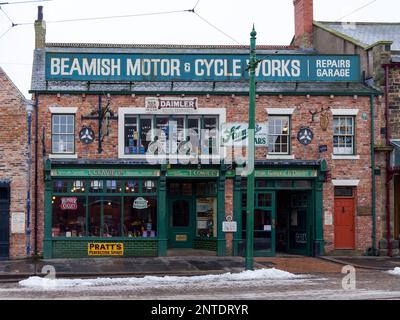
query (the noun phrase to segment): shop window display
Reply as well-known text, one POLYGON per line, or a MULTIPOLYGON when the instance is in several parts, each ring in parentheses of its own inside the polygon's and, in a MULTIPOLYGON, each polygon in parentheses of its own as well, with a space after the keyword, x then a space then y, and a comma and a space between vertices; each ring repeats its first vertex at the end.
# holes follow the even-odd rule
POLYGON ((101 235, 101 214, 102 198, 100 197, 89 197, 88 200, 88 228, 89 236, 98 237, 102 236, 101 235))
POLYGON ((157 221, 157 201, 155 197, 124 197, 124 237, 156 237, 157 221))
POLYGON ((52 237, 80 237, 85 236, 85 218, 86 214, 85 205, 85 197, 62 197, 52 196, 52 210, 53 214, 52 223, 53 221, 52 230, 52 237))
POLYGON ((196 235, 200 237, 216 237, 217 233, 217 223, 216 204, 217 206, 216 198, 212 197, 206 198, 197 198, 196 202, 197 222, 196 235))
POLYGON ((117 237, 121 236, 121 206, 120 197, 105 197, 103 201, 103 237, 117 237))

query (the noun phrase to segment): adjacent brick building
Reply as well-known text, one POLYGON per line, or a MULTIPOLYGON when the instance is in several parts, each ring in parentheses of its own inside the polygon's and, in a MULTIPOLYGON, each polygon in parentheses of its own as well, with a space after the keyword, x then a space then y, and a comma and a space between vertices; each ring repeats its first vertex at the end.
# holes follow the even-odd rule
POLYGON ((399 174, 400 158, 399 76, 400 68, 400 23, 348 22, 329 22, 313 20, 313 0, 300 0, 294 2, 298 12, 296 16, 296 25, 302 25, 306 36, 296 38, 297 44, 305 47, 312 48, 321 53, 340 54, 348 53, 360 55, 361 65, 361 71, 367 84, 378 88, 385 93, 385 100, 377 117, 377 128, 379 132, 375 143, 376 159, 376 166, 380 175, 377 180, 377 188, 378 214, 384 222, 379 233, 382 240, 380 244, 380 254, 399 255, 400 219, 400 178, 399 174), (389 244, 387 239, 392 239, 389 244))
POLYGON ((26 101, 23 95, 17 88, 6 74, 2 68, 0 68, 0 258, 17 258, 26 256, 26 246, 28 245, 26 237, 27 195, 30 185, 28 180, 28 167, 27 122, 26 101))

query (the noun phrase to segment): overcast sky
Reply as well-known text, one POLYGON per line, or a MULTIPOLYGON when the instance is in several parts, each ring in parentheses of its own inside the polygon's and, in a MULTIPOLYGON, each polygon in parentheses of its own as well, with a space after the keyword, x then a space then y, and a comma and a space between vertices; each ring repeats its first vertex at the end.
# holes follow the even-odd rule
MULTIPOLYGON (((294 19, 293 0, 200 0, 195 11, 202 17, 226 33, 229 37, 217 31, 192 12, 179 12, 171 14, 77 22, 57 23, 53 21, 81 18, 128 15, 144 13, 152 13, 190 9, 194 7, 198 0, 54 0, 49 2, 2 5, 0 13, 0 66, 3 68, 26 97, 30 97, 28 91, 30 87, 31 67, 34 45, 34 24, 23 25, 12 28, 2 36, 10 27, 11 23, 7 16, 15 23, 33 23, 37 15, 37 8, 39 4, 44 6, 44 18, 47 23, 47 42, 69 42, 154 44, 237 44, 248 44, 251 27, 254 22, 258 33, 257 44, 289 44, 294 34, 294 19)), ((377 0, 370 5, 348 16, 342 21, 359 21, 400 22, 399 14, 400 0, 377 0)), ((314 20, 335 21, 370 2, 372 0, 314 0, 314 20)), ((22 0, 9 0, 10 3, 22 0)))

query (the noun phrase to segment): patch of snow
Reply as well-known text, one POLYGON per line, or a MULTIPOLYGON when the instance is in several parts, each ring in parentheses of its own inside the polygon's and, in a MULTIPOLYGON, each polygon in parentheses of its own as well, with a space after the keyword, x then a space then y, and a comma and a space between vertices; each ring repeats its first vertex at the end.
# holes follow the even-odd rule
POLYGON ((395 269, 393 270, 388 271, 388 273, 392 274, 393 275, 400 275, 400 267, 395 267, 395 269))
POLYGON ((252 271, 249 270, 238 273, 228 273, 217 275, 194 276, 190 277, 184 276, 166 276, 162 277, 152 276, 146 276, 142 278, 133 277, 127 278, 107 278, 85 279, 54 279, 38 277, 33 277, 20 281, 19 285, 23 287, 35 288, 52 289, 63 287, 75 287, 82 286, 86 287, 101 286, 129 285, 140 286, 160 284, 184 284, 209 282, 210 283, 220 282, 239 281, 268 280, 286 280, 304 278, 304 275, 295 275, 291 273, 273 268, 271 269, 260 269, 252 271))

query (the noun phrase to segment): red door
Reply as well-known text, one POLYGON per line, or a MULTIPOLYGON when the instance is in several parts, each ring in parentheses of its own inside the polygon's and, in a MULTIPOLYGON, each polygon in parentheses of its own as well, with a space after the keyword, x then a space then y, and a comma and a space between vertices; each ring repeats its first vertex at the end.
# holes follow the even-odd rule
POLYGON ((335 198, 334 218, 335 240, 335 249, 355 249, 354 212, 354 198, 335 198))

